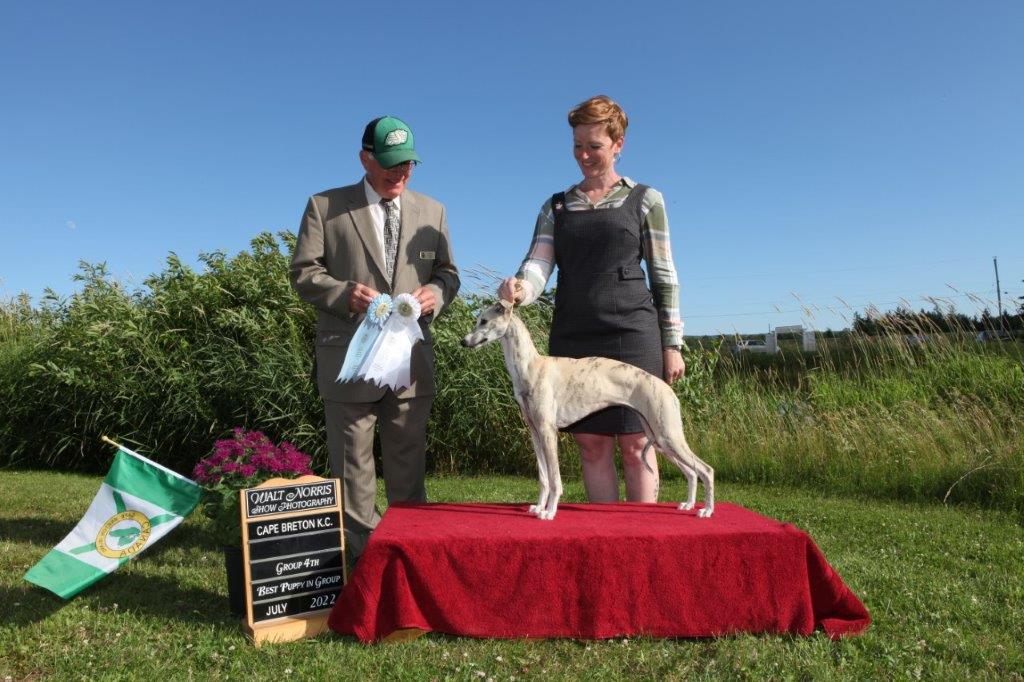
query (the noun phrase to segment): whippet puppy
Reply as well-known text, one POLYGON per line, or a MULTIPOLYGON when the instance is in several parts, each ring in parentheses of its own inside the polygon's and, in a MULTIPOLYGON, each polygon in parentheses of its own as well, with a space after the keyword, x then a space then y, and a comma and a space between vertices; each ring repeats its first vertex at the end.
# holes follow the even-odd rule
POLYGON ((512 304, 503 300, 479 313, 474 330, 463 339, 462 346, 475 348, 499 339, 517 402, 530 431, 539 469, 540 494, 536 505, 530 506, 530 512, 544 520, 554 519, 563 490, 558 461, 558 429, 572 424, 595 411, 614 405, 627 406, 640 414, 648 440, 681 470, 688 483, 688 500, 679 505, 679 510, 689 510, 695 507, 698 477, 705 485, 705 503, 697 516, 708 519, 714 510, 714 473, 712 468, 695 455, 684 438, 679 400, 667 383, 637 367, 607 358, 591 357, 577 359, 539 355, 525 324, 514 314, 512 304))

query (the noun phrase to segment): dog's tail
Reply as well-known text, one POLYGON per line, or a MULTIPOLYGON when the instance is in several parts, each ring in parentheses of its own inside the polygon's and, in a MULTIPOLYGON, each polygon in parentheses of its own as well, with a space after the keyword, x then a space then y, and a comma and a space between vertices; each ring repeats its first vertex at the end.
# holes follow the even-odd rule
POLYGON ((639 416, 647 437, 647 441, 641 455, 641 461, 648 473, 654 473, 654 472, 647 459, 647 455, 654 445, 654 434, 646 417, 641 412, 636 412, 637 416, 639 416))
POLYGON ((649 437, 645 446, 641 456, 641 461, 648 473, 654 473, 647 459, 647 454, 653 447, 653 442, 649 437))

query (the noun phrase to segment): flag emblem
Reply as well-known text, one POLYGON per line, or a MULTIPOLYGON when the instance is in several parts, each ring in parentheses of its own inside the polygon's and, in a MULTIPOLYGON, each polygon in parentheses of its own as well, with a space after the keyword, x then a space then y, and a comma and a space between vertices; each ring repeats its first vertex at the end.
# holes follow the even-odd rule
POLYGON ((109 558, 120 558, 133 555, 143 548, 151 535, 152 525, 147 517, 139 512, 128 510, 115 515, 106 521, 101 528, 95 542, 96 550, 102 555, 109 558))

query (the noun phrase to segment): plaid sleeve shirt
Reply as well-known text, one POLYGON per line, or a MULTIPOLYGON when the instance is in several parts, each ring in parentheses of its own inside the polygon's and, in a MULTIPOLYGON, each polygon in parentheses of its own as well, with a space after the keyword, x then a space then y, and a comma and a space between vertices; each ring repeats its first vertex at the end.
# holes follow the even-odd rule
MULTIPOLYGON (((642 199, 642 236, 650 286, 658 314, 663 348, 682 346, 683 336, 683 324, 678 303, 679 291, 678 279, 672 257, 667 216, 663 196, 656 190, 648 187, 642 199)), ((524 304, 532 303, 543 291, 555 267, 554 248, 554 217, 550 197, 543 205, 538 216, 530 248, 517 273, 517 277, 525 282, 524 304)), ((615 188, 595 204, 575 184, 566 191, 565 209, 569 211, 596 210, 621 206, 637 182, 623 176, 615 188)))

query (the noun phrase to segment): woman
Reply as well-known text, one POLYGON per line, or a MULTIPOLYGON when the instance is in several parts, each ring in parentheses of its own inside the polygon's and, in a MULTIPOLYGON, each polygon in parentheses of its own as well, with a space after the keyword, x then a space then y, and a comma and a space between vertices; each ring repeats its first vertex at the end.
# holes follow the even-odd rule
MULTIPOLYGON (((671 383, 682 377, 685 367, 680 351, 683 330, 678 308, 678 283, 672 259, 664 201, 660 193, 617 174, 615 164, 623 148, 628 119, 618 104, 606 96, 596 96, 576 106, 567 116, 573 131, 573 153, 584 178, 544 203, 538 217, 531 247, 516 276, 505 279, 498 290, 500 298, 529 305, 544 289, 555 264, 558 268, 556 302, 550 337, 550 355, 573 357, 604 356, 633 364, 671 383), (640 260, 646 260, 651 286, 646 285, 640 260)), ((614 458, 616 440, 622 455, 627 500, 633 502, 657 502, 659 483, 656 459, 649 457, 650 471, 643 465, 642 454, 647 441, 638 415, 626 407, 612 407, 595 413, 563 430, 571 432, 580 447, 585 488, 590 502, 618 501, 618 481, 614 458)))

